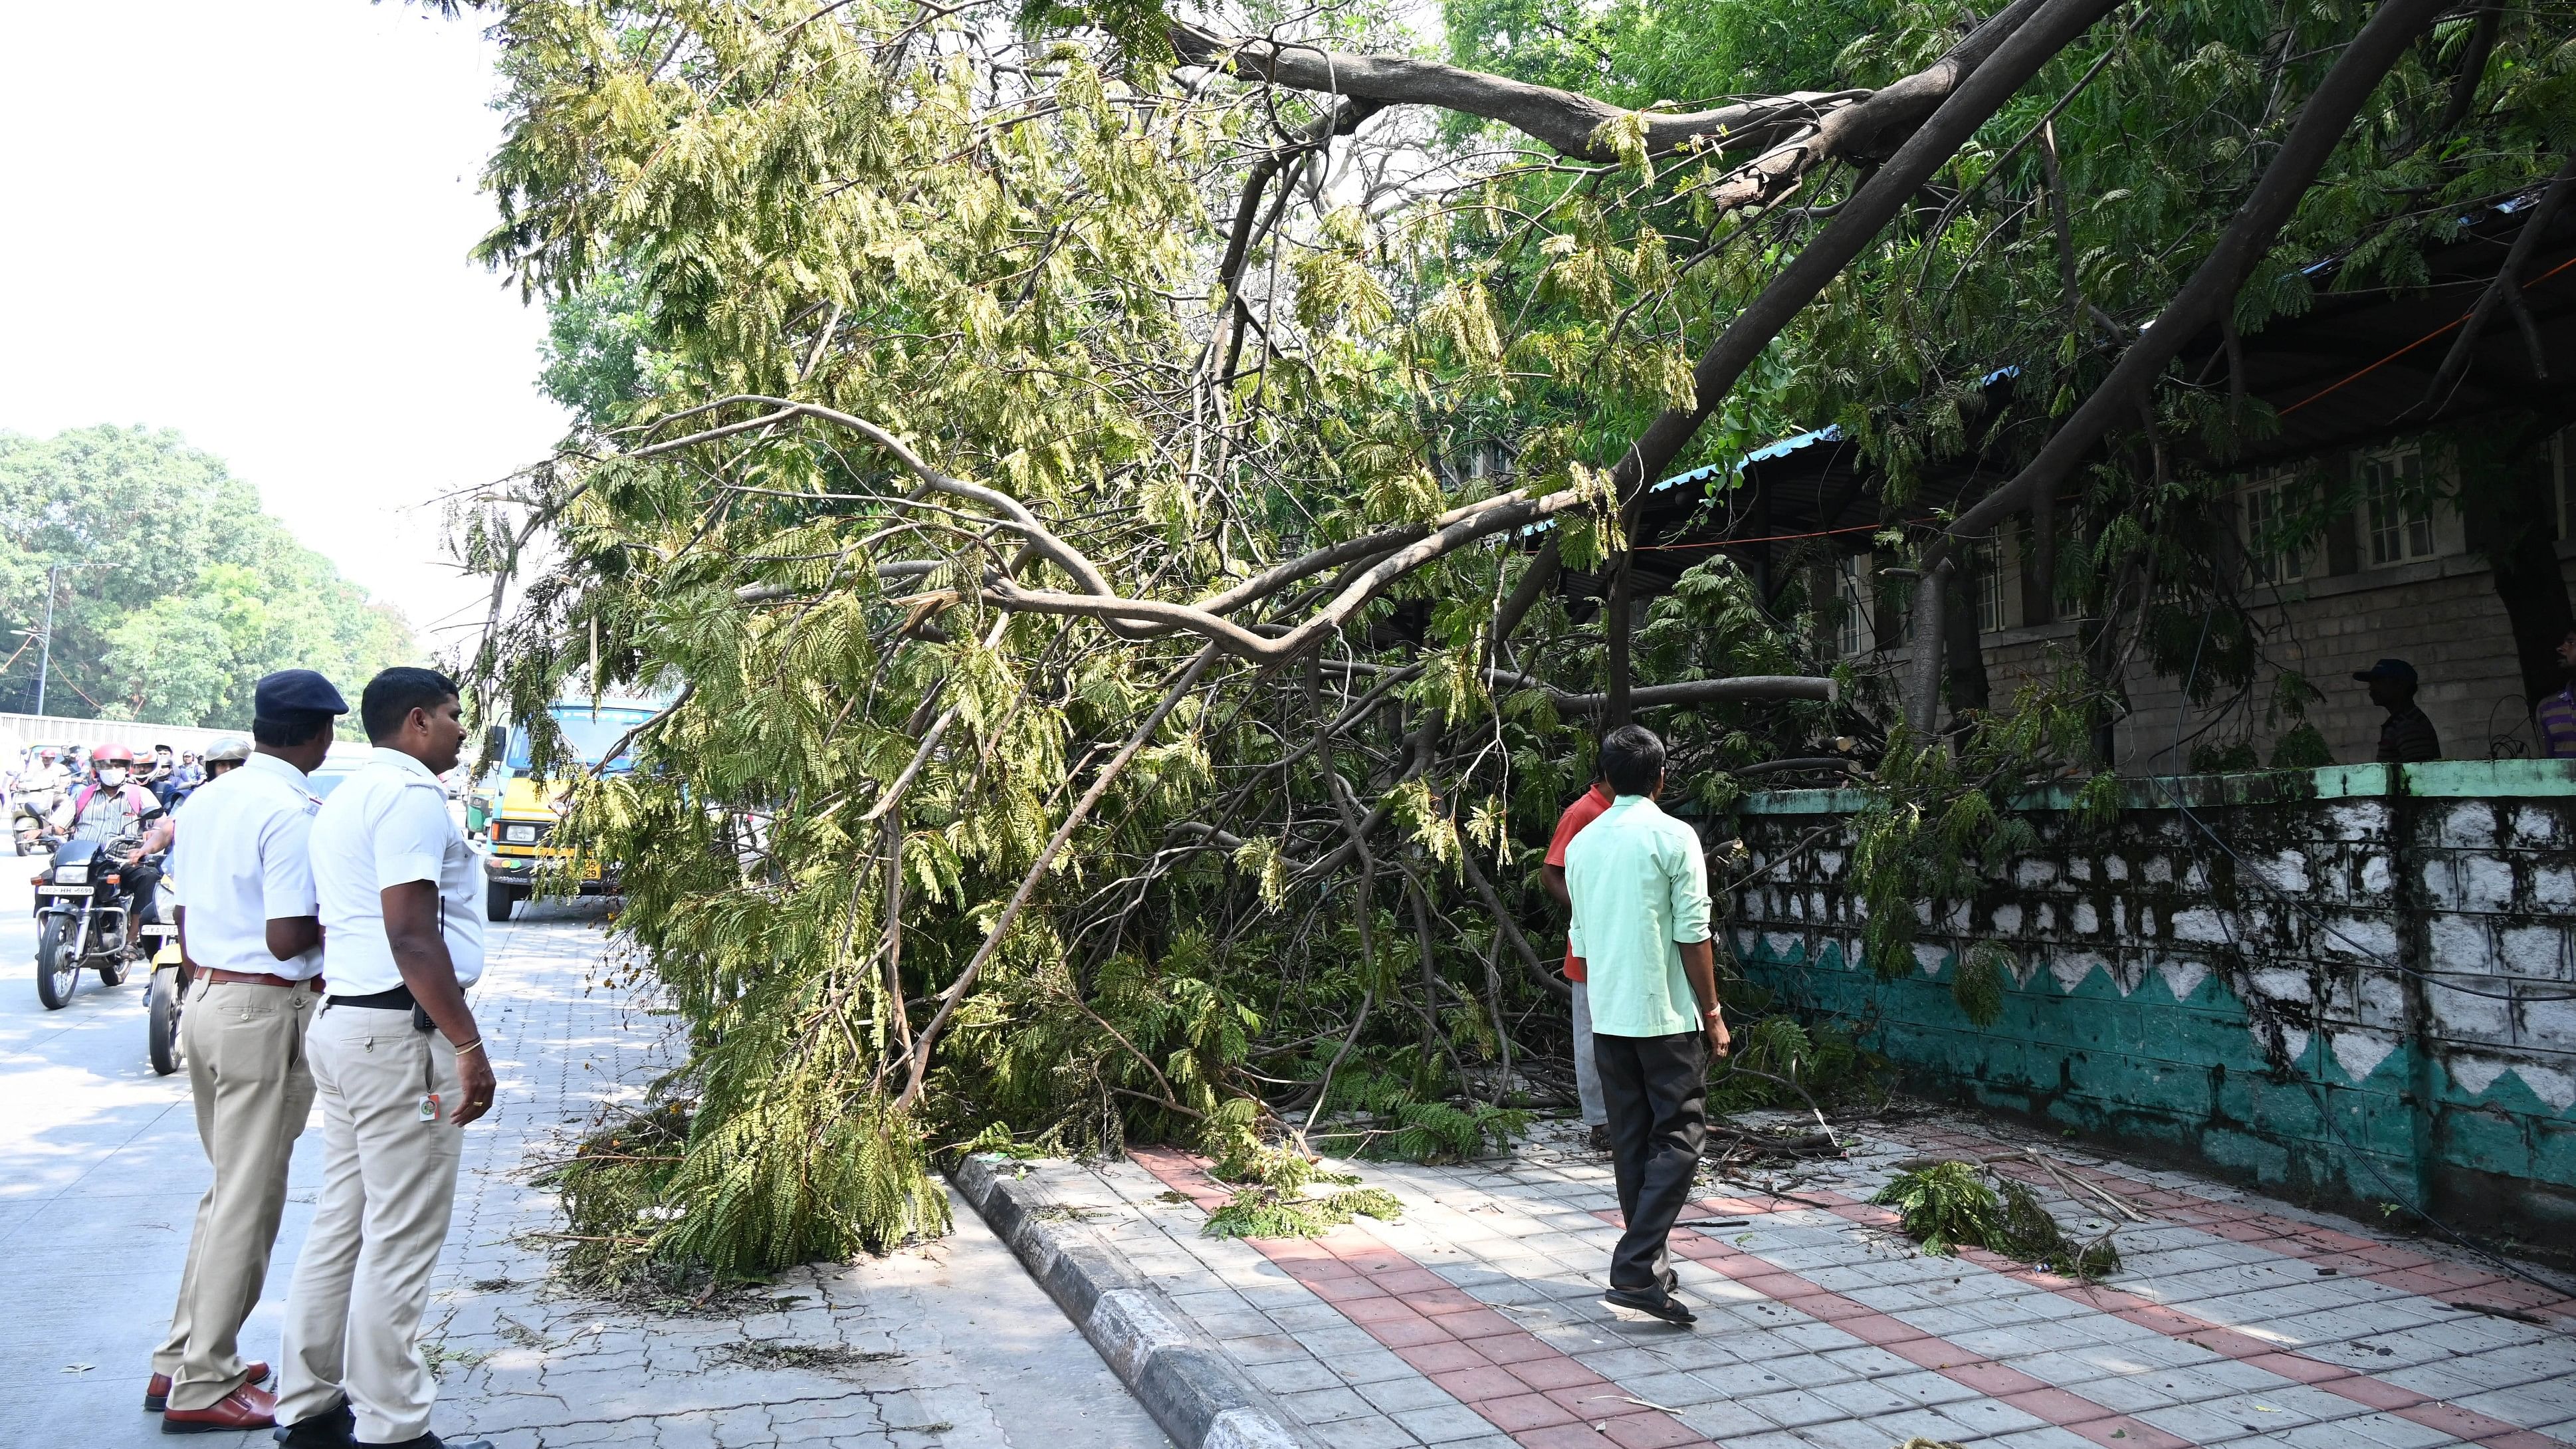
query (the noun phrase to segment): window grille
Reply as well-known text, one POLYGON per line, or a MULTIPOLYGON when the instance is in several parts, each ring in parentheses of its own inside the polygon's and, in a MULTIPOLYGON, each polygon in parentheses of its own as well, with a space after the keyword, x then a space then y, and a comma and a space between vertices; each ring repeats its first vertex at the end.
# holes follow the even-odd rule
POLYGON ((2365 521, 2372 565, 2390 565, 2434 556, 2435 544, 2431 513, 2424 494, 2423 459, 2420 449, 2408 449, 2361 460, 2365 521))
POLYGON ((2242 492, 2243 543, 2251 579, 2257 583, 2287 583, 2306 578, 2315 572, 2317 547, 2313 538, 2292 543, 2286 536, 2295 525, 2300 501, 2297 478, 2292 475, 2274 475, 2249 483, 2242 492))

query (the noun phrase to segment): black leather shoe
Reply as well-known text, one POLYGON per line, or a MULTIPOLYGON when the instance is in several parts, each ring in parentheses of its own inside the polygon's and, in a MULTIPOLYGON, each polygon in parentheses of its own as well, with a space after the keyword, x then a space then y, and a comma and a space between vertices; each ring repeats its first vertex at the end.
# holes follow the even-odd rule
POLYGON ((354 1413, 345 1401, 325 1413, 274 1430, 273 1437, 277 1443, 296 1449, 345 1449, 354 1443, 354 1413))
POLYGON ((1612 1288, 1604 1293, 1604 1301, 1614 1306, 1636 1310, 1677 1326, 1687 1326, 1696 1323, 1696 1316, 1677 1299, 1666 1292, 1612 1288))

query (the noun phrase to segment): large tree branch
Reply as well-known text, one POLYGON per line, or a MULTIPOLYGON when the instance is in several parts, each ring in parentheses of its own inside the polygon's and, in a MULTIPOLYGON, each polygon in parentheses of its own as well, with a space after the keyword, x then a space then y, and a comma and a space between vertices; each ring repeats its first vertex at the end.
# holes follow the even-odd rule
MULTIPOLYGON (((1839 702, 1839 686, 1831 676, 1749 675, 1684 681, 1635 687, 1630 694, 1631 709, 1717 703, 1740 703, 1771 700, 1809 700, 1828 703, 1839 702)), ((1570 693, 1529 675, 1490 667, 1483 674, 1490 687, 1506 690, 1537 690, 1546 694, 1555 710, 1569 714, 1599 714, 1606 706, 1608 695, 1570 693)), ((1354 660, 1329 660, 1324 667, 1351 673, 1378 675, 1414 674, 1420 666, 1392 666, 1354 660)))
POLYGON ((1937 170, 2043 66, 2115 6, 2117 0, 2021 0, 1989 21, 1939 63, 1899 86, 1944 73, 1937 108, 1838 210, 1833 220, 1716 339, 1696 366, 1694 406, 1667 410, 1652 422, 1615 465, 1613 484, 1621 499, 1631 497, 1670 465, 1761 352, 1846 268, 1937 170), (1956 78, 1955 67, 1983 55, 1963 81, 1956 78), (2009 25, 2013 27, 1988 48, 1982 40, 2009 25))
POLYGON ((1282 634, 1266 635, 1237 624, 1204 607, 1157 601, 1023 589, 997 575, 987 581, 982 600, 991 606, 1023 612, 1148 621, 1198 633, 1239 657, 1273 663, 1293 659, 1316 647, 1374 597, 1403 576, 1484 537, 1531 524, 1585 505, 1588 496, 1581 490, 1569 489, 1535 499, 1507 496, 1507 500, 1460 510, 1464 517, 1382 557, 1351 580, 1325 606, 1282 634))
POLYGON ((2129 415, 2183 346, 2210 327, 2234 300, 2384 74, 2445 7, 2445 0, 2384 0, 2306 102, 2272 162, 2193 277, 2130 346, 2111 372, 2015 478, 1960 515, 1926 553, 1924 568, 1938 564, 1960 540, 1988 534, 2004 519, 2056 487, 2113 426, 2129 415))
POLYGON ((1217 651, 1212 647, 1202 649, 1176 677, 1160 701, 1101 770, 1036 857, 1015 892, 957 978, 942 995, 938 1009, 916 1038, 909 1064, 909 1078, 895 1105, 898 1111, 908 1110, 924 1087, 934 1048, 957 1006, 973 988, 982 970, 996 953, 1073 834, 1213 662, 1217 651))
MULTIPOLYGON (((2523 285, 2521 274, 2576 186, 2576 152, 2571 154, 2524 221, 2494 279, 2480 295, 2418 407, 2440 408, 2469 369, 2477 344, 2496 309, 2518 302, 2523 285)), ((2536 375, 2546 380, 2546 352, 2531 335, 2531 358, 2536 375)))
POLYGON ((1176 22, 1167 33, 1181 60, 1243 78, 1343 98, 1371 106, 1427 105, 1506 124, 1568 157, 1600 162, 1619 159, 1611 138, 1618 126, 1635 125, 1652 155, 1697 149, 1723 155, 1755 153, 1716 185, 1714 196, 1722 208, 1768 203, 1826 161, 1881 155, 1923 120, 2042 6, 2043 0, 2015 0, 1932 65, 1881 90, 1812 91, 1757 98, 1701 112, 1632 111, 1580 94, 1426 60, 1331 51, 1314 45, 1257 38, 1225 38, 1176 22))
MULTIPOLYGON (((1340 97, 1377 109, 1389 105, 1428 105, 1507 124, 1569 157, 1612 162, 1617 152, 1596 134, 1639 113, 1571 92, 1421 59, 1331 51, 1314 45, 1253 37, 1228 39, 1177 21, 1166 33, 1183 63, 1224 71, 1239 78, 1340 97)), ((1666 153, 1696 143, 1738 150, 1775 141, 1792 129, 1813 126, 1821 117, 1872 95, 1865 89, 1765 97, 1694 114, 1641 113, 1649 150, 1666 153)))

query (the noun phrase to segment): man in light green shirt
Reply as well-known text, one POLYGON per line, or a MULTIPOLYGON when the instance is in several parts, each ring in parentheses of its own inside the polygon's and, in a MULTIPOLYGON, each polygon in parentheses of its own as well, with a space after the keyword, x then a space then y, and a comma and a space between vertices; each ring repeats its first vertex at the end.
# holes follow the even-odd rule
POLYGON ((1602 770, 1616 798, 1567 848, 1565 871, 1572 912, 1571 947, 1588 981, 1596 1063, 1608 1117, 1618 1195, 1626 1226, 1612 1259, 1609 1301, 1682 1325, 1696 1319, 1671 1293, 1675 1278, 1666 1254, 1669 1232, 1691 1191, 1705 1133, 1706 1076, 1711 1057, 1726 1054, 1729 1039, 1717 999, 1705 862, 1696 832, 1657 805, 1665 780, 1663 744, 1652 732, 1630 724, 1610 733, 1601 746, 1602 770))

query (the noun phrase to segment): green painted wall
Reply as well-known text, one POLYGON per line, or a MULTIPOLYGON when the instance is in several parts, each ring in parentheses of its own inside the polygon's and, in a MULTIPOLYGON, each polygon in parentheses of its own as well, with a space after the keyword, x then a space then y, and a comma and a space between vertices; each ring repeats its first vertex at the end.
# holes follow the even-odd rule
POLYGON ((1748 799, 1736 820, 1760 872, 1731 902, 1734 951, 1745 974, 1805 1011, 1873 1025, 1865 1039, 1922 1089, 2195 1162, 2253 1186, 2368 1212, 2385 1202, 2424 1207, 2449 1221, 2546 1243, 2576 1241, 2576 797, 2576 771, 2557 761, 2502 761, 2129 782, 2129 809, 2109 831, 2078 830, 2055 795, 2023 802, 2043 844, 2028 857, 2002 865, 1975 901, 1941 903, 1917 957, 1889 980, 1856 961, 1860 923, 1841 887, 1843 848, 1790 849, 1820 822, 1864 803, 1854 792, 1784 792, 1748 799), (1982 1029, 1969 1022, 1949 990, 1959 950, 1979 942, 2003 945, 2019 964, 1999 1020, 1982 1029))

